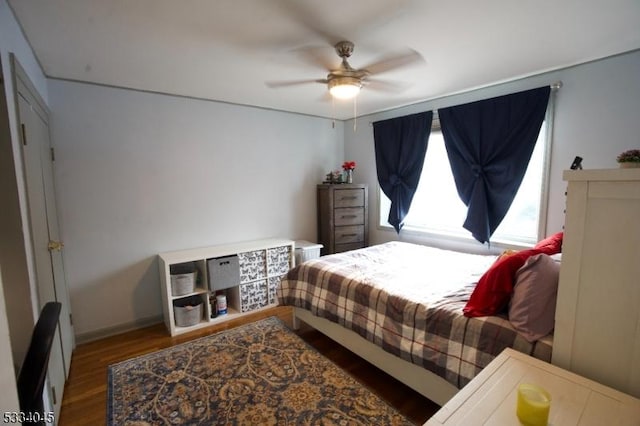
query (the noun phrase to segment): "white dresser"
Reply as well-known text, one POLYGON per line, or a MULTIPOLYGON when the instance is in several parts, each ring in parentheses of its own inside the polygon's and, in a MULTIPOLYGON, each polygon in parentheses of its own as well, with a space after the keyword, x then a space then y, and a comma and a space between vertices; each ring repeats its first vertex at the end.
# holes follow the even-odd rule
POLYGON ((564 178, 568 183, 567 190, 565 228, 557 304, 552 363, 566 369, 636 397, 640 397, 640 169, 596 170, 565 171, 564 178))

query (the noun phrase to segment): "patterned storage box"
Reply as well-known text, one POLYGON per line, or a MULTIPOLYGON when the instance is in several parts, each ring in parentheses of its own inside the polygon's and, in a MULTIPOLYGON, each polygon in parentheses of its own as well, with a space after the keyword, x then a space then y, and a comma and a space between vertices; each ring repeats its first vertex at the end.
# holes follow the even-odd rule
POLYGON ((268 302, 267 285, 267 280, 260 280, 247 284, 240 285, 240 308, 241 312, 247 312, 267 306, 268 302))
POLYGON ((268 275, 271 276, 277 275, 279 276, 285 274, 289 271, 290 267, 291 251, 291 246, 284 246, 282 247, 271 248, 267 250, 268 270, 268 275))
POLYGON ((277 302, 276 295, 276 291, 282 277, 278 276, 279 277, 270 277, 268 280, 268 303, 270 304, 274 304, 277 302))
POLYGON ((246 283, 260 279, 264 279, 266 276, 266 257, 264 249, 263 250, 255 251, 240 253, 238 255, 240 267, 240 283, 246 283))

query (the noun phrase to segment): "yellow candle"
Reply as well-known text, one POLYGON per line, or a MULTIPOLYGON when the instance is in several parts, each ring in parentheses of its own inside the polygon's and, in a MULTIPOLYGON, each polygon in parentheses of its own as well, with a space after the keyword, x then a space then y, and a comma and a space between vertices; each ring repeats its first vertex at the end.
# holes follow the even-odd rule
POLYGON ((522 424, 529 426, 547 426, 551 399, 548 392, 541 387, 531 384, 521 384, 518 386, 517 405, 517 415, 522 424))

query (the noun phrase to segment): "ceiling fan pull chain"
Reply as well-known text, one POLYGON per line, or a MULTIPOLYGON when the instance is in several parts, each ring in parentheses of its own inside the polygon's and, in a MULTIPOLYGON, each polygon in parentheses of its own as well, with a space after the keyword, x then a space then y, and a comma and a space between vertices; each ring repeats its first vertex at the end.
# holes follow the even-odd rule
POLYGON ((357 97, 355 97, 354 100, 354 119, 353 130, 355 134, 357 127, 357 97))
POLYGON ((335 101, 333 97, 331 97, 332 109, 331 118, 332 116, 332 128, 335 129, 335 101))

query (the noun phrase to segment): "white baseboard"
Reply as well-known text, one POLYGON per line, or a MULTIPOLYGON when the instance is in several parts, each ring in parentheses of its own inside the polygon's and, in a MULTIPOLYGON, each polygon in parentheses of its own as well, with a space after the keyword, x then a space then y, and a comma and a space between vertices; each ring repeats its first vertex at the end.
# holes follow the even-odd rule
POLYGON ((163 322, 163 318, 161 315, 141 319, 131 322, 88 332, 82 333, 76 335, 76 344, 82 344, 123 333, 157 324, 163 322))

